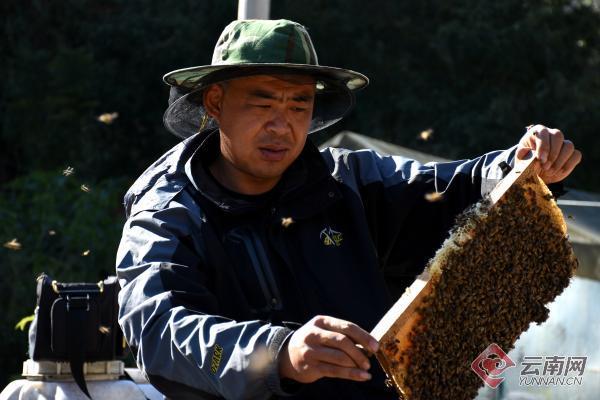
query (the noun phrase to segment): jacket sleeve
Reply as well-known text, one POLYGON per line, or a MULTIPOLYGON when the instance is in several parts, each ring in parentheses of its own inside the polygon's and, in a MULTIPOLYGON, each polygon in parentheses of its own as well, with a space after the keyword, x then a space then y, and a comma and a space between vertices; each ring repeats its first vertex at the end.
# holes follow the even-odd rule
POLYGON ((405 289, 424 268, 446 237, 458 214, 490 192, 513 164, 516 146, 507 150, 491 152, 476 158, 449 162, 422 164, 414 160, 398 156, 383 156, 371 150, 351 151, 336 149, 326 149, 325 160, 329 162, 335 179, 350 187, 360 197, 367 218, 367 222, 380 265, 393 298, 399 297, 405 289))
POLYGON ((253 398, 267 398, 274 394, 284 394, 279 383, 277 356, 291 330, 260 321, 235 321, 217 315, 218 301, 208 288, 210 278, 209 267, 203 264, 197 237, 192 234, 201 219, 201 215, 194 215, 183 205, 172 199, 164 208, 156 210, 141 210, 129 217, 125 225, 117 256, 117 273, 122 289, 119 296, 119 321, 138 365, 152 384, 170 398, 225 398, 230 399, 253 398))

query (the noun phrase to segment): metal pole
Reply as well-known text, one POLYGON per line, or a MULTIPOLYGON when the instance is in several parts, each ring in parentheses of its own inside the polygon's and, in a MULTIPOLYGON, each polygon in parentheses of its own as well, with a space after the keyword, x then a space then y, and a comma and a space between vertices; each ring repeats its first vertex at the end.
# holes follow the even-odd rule
POLYGON ((269 19, 270 9, 270 0, 239 0, 238 5, 238 20, 251 19, 269 19))

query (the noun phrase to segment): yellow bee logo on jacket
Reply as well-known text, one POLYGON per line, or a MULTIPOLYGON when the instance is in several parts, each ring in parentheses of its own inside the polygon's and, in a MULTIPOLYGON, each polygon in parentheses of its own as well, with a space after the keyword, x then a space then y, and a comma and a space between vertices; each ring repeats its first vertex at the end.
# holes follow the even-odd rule
POLYGON ((320 234, 320 238, 326 246, 340 246, 343 240, 343 234, 340 232, 334 230, 330 227, 326 227, 326 228, 322 230, 320 234))

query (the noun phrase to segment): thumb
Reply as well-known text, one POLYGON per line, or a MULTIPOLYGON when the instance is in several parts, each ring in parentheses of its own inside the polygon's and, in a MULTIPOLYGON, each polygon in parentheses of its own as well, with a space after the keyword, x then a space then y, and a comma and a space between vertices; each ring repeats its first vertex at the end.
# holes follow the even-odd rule
POLYGON ((527 157, 532 150, 529 148, 525 147, 521 147, 517 149, 516 155, 517 159, 523 160, 523 159, 527 158, 527 157))

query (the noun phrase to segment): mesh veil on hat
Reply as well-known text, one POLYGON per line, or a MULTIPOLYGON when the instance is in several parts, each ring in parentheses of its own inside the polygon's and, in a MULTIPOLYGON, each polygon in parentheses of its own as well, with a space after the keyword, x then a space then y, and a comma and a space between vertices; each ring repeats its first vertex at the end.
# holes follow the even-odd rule
POLYGON ((187 138, 202 129, 214 127, 214 121, 205 126, 206 114, 202 104, 202 92, 210 84, 250 75, 297 74, 314 76, 317 82, 313 117, 309 133, 320 130, 340 120, 354 105, 354 92, 368 85, 368 78, 362 74, 346 69, 319 65, 314 47, 306 30, 302 25, 288 20, 239 20, 231 23, 224 29, 215 47, 211 65, 200 66, 176 70, 166 74, 162 79, 171 86, 169 105, 163 119, 165 127, 174 134, 182 138, 187 138))

